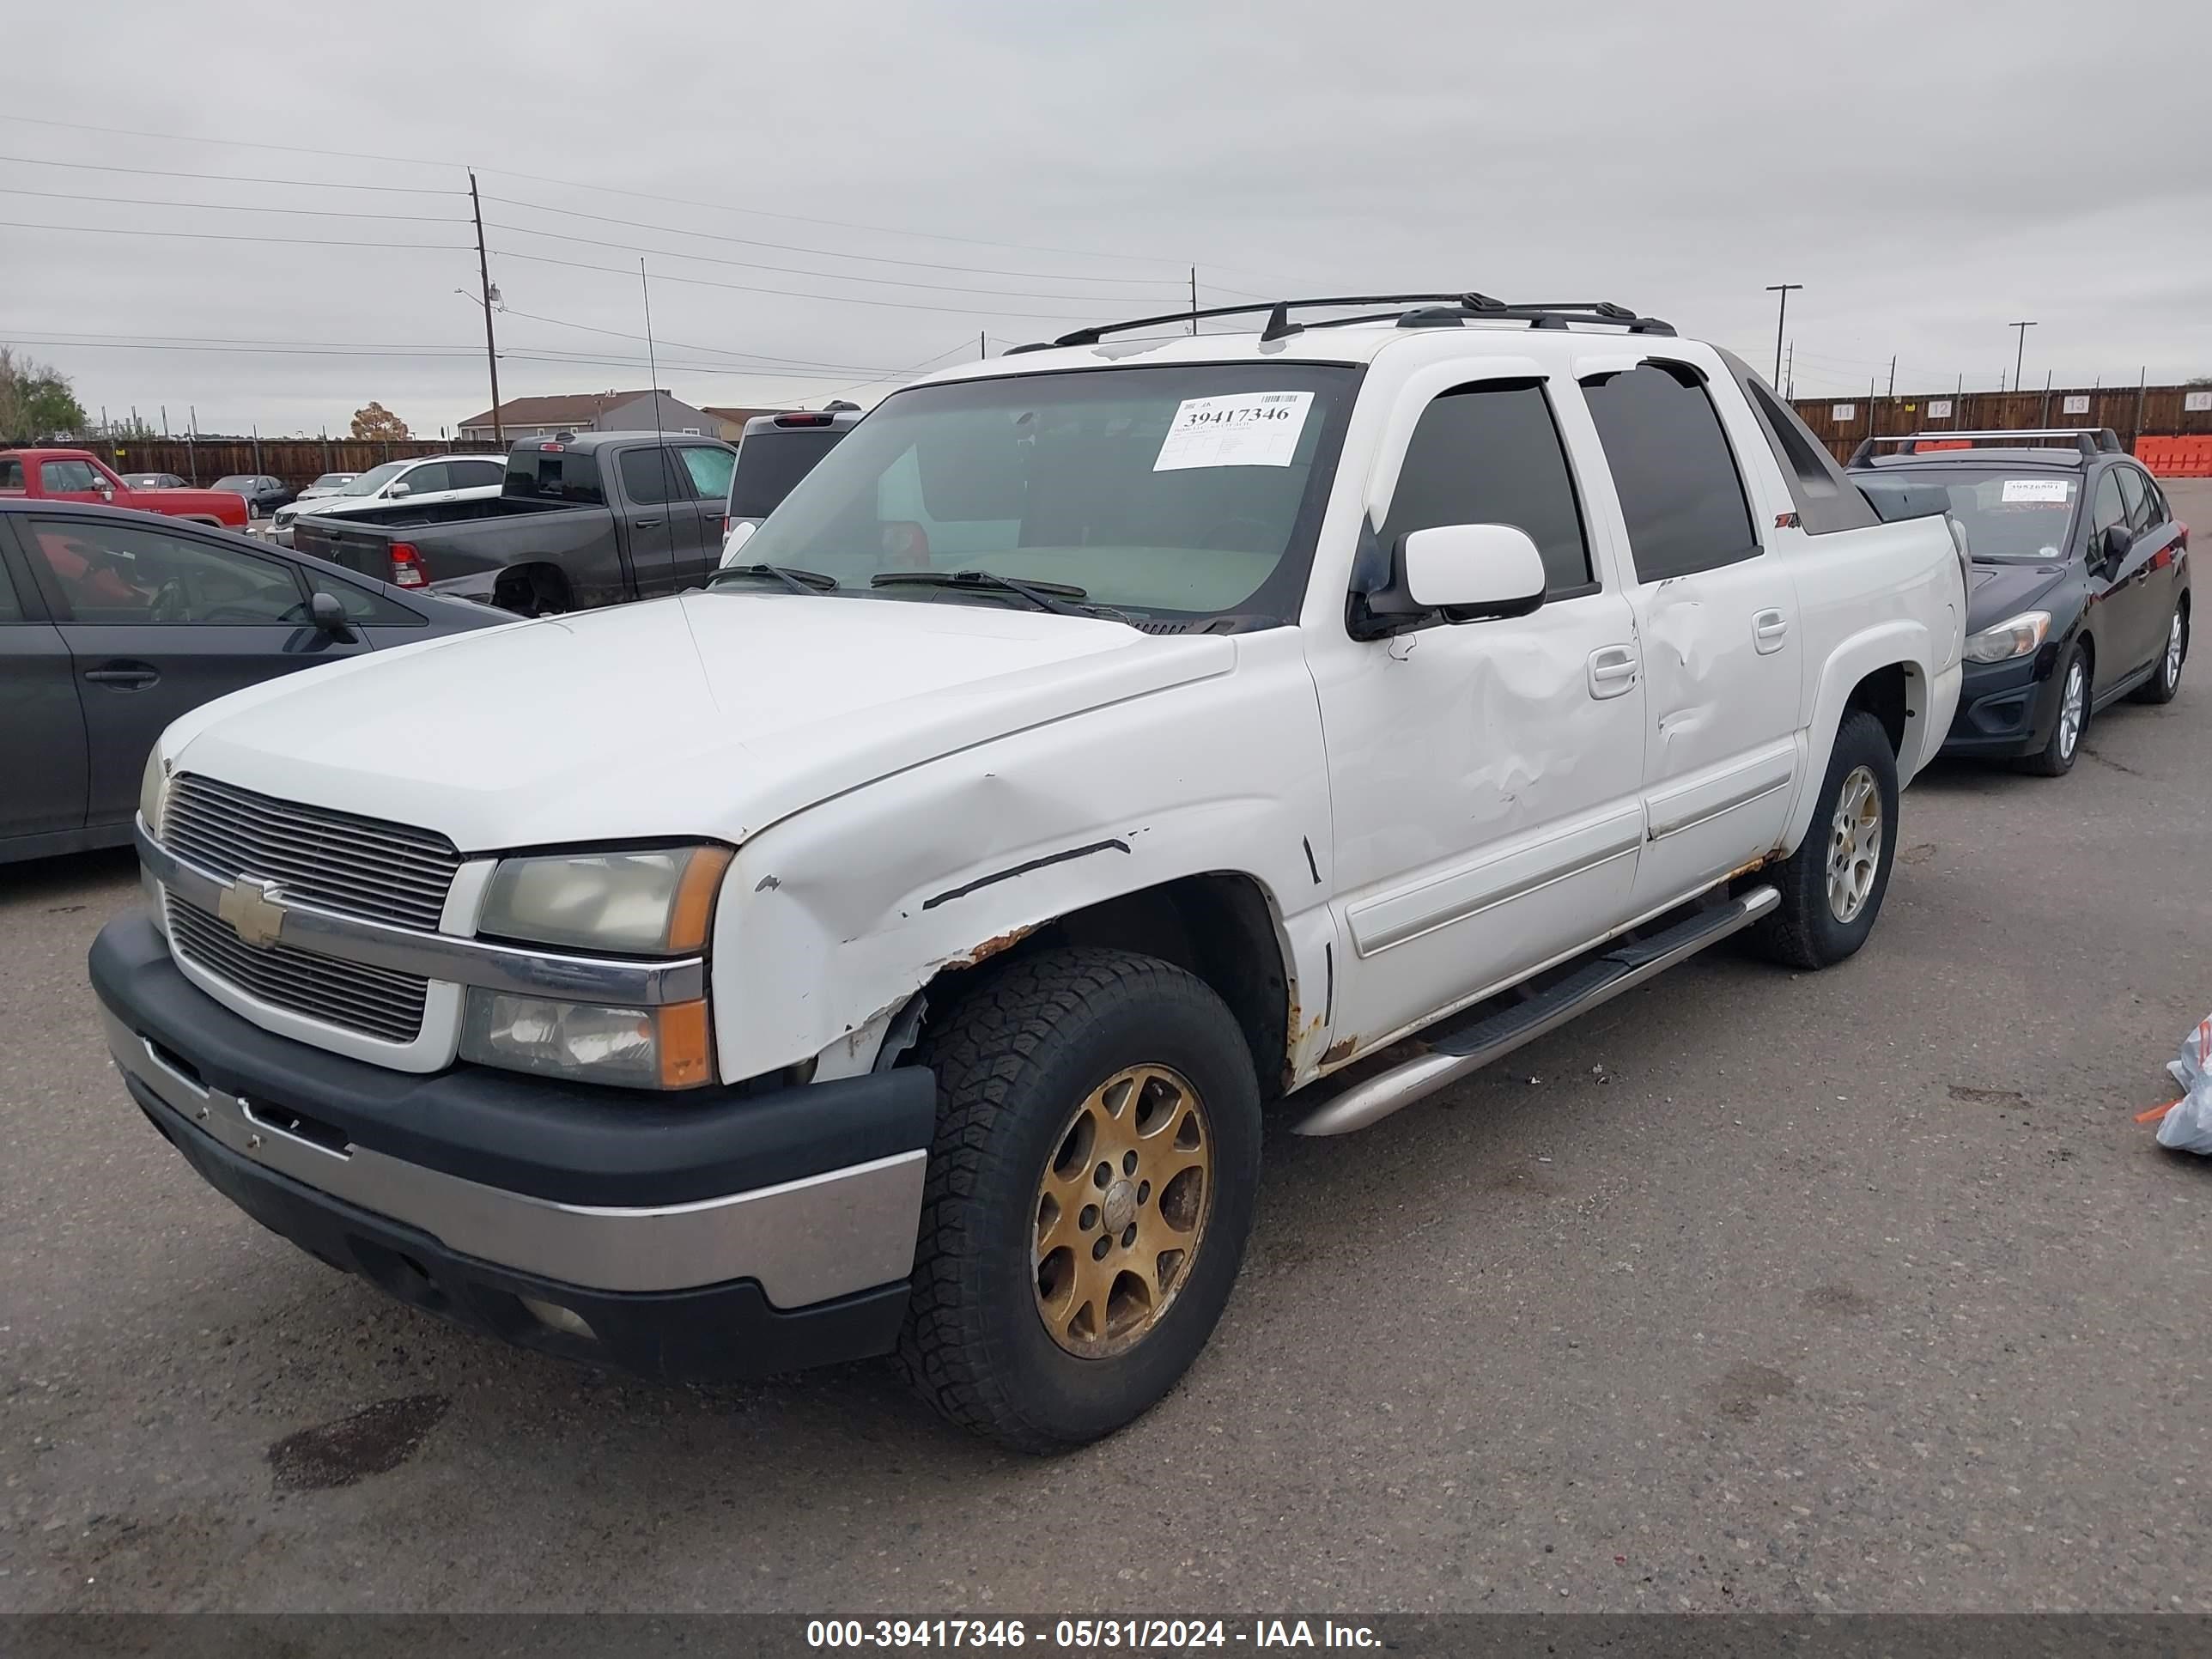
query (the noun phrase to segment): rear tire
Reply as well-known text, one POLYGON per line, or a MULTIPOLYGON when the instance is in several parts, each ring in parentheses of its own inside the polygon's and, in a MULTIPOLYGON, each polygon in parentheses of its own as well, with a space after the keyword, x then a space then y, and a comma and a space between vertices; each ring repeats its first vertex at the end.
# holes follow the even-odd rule
POLYGON ((1796 851, 1778 867, 1772 878, 1781 902, 1752 932, 1753 945, 1778 962, 1806 970, 1825 968, 1855 954, 1869 935, 1885 895, 1895 853, 1898 793, 1895 758, 1887 732, 1876 715, 1863 710, 1848 713, 1838 730, 1810 826, 1796 851))
POLYGON ((2149 681, 2130 694, 2133 701, 2154 705, 2171 702, 2177 693, 2189 643, 2189 616, 2186 608, 2177 602, 2161 650, 2159 664, 2149 681))
POLYGON ((2092 697, 2091 662, 2078 641, 2069 648, 2059 666, 2060 708, 2048 740, 2041 750, 2014 763, 2020 770, 2037 775, 2058 777, 2073 769, 2089 719, 2092 697))
POLYGON ((1164 962, 1119 951, 1057 948, 1012 963, 971 991, 926 1037, 921 1058, 936 1070, 939 1111, 925 1188, 912 1299, 894 1361, 910 1383, 947 1419, 1016 1450, 1040 1454, 1076 1446, 1120 1429, 1164 1396, 1198 1356, 1226 1305, 1250 1226, 1260 1160, 1261 1112, 1250 1052, 1231 1012, 1202 981, 1164 962))

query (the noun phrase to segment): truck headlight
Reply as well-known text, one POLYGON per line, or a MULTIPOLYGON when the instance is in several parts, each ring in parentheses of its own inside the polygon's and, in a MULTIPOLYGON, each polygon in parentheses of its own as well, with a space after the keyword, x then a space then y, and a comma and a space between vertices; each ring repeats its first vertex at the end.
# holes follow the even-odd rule
POLYGON ((478 922, 479 933, 582 950, 640 955, 683 955, 705 949, 717 890, 732 856, 726 848, 702 846, 658 850, 509 859, 501 863, 491 881, 478 922))
MULTIPOLYGON (((588 951, 644 956, 680 956, 706 950, 716 896, 732 854, 726 847, 691 846, 659 849, 514 858, 503 860, 493 876, 477 924, 478 933, 588 951)), ((659 1089, 694 1088, 714 1080, 708 1004, 704 999, 652 1007, 613 1006, 471 988, 465 1001, 459 1051, 461 1058, 478 1063, 618 1086, 659 1089)))
POLYGON ((161 832, 162 811, 166 790, 167 775, 158 743, 149 754, 143 774, 137 809, 147 827, 149 834, 158 839, 161 832))
POLYGON ((651 1008, 611 1007, 471 988, 466 1001, 459 1048, 460 1058, 477 1063, 612 1085, 672 1090, 699 1086, 713 1080, 708 1005, 703 1000, 651 1008))
POLYGON ((1963 652, 1967 661, 1986 664, 2005 661, 2031 653, 2039 649, 2047 637, 2052 617, 2047 611, 2026 611, 1968 636, 1963 652))

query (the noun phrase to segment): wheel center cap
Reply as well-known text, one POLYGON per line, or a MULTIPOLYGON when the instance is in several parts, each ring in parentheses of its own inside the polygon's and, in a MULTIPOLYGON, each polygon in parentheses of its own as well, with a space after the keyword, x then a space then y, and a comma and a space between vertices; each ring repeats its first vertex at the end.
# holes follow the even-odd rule
POLYGON ((1117 1180, 1108 1188, 1102 1205, 1103 1218, 1108 1232, 1119 1233, 1134 1219, 1137 1205, 1136 1188, 1129 1180, 1117 1180))

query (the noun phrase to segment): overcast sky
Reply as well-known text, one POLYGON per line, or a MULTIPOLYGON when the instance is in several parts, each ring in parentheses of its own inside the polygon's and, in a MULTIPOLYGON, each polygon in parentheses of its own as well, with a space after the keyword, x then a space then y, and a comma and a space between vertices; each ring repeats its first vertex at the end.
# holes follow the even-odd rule
POLYGON ((1014 3, 440 4, 331 8, 147 3, 25 9, 9 22, 9 93, 0 121, 0 338, 68 373, 88 410, 214 430, 337 431, 371 398, 431 435, 489 404, 474 249, 464 167, 479 170, 507 395, 647 385, 636 263, 647 258, 662 384, 694 404, 873 398, 909 367, 1184 303, 1189 264, 1210 304, 1258 295, 1474 289, 1510 299, 1617 299, 1772 365, 1775 282, 1802 283, 1788 312, 1798 395, 1861 395, 1897 356, 1899 392, 1996 386, 2024 318, 2029 386, 2212 375, 2212 179, 2204 88, 2212 3, 1796 4, 1580 0, 1576 4, 1014 3))

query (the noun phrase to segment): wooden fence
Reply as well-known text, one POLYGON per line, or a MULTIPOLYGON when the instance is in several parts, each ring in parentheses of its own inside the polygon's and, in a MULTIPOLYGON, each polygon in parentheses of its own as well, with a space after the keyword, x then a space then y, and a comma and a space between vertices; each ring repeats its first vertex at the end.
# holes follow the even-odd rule
POLYGON ((1871 399, 1850 397, 1794 400, 1793 406, 1815 434, 1825 441, 1838 460, 1847 462, 1858 444, 1869 436, 1896 436, 1919 432, 2020 430, 2043 428, 2111 427, 2130 451, 2138 436, 2212 435, 2212 386, 2064 387, 2013 392, 1904 394, 1871 399), (2087 408, 2067 409, 2068 399, 2085 400, 2087 408), (2209 406, 2193 410, 2185 406, 2192 398, 2209 406))
POLYGON ((362 472, 386 461, 452 453, 498 453, 491 444, 415 439, 390 442, 338 439, 282 440, 157 438, 148 440, 67 440, 62 447, 82 448, 100 458, 118 472, 168 472, 203 487, 224 476, 267 474, 279 477, 295 490, 329 471, 362 472))

